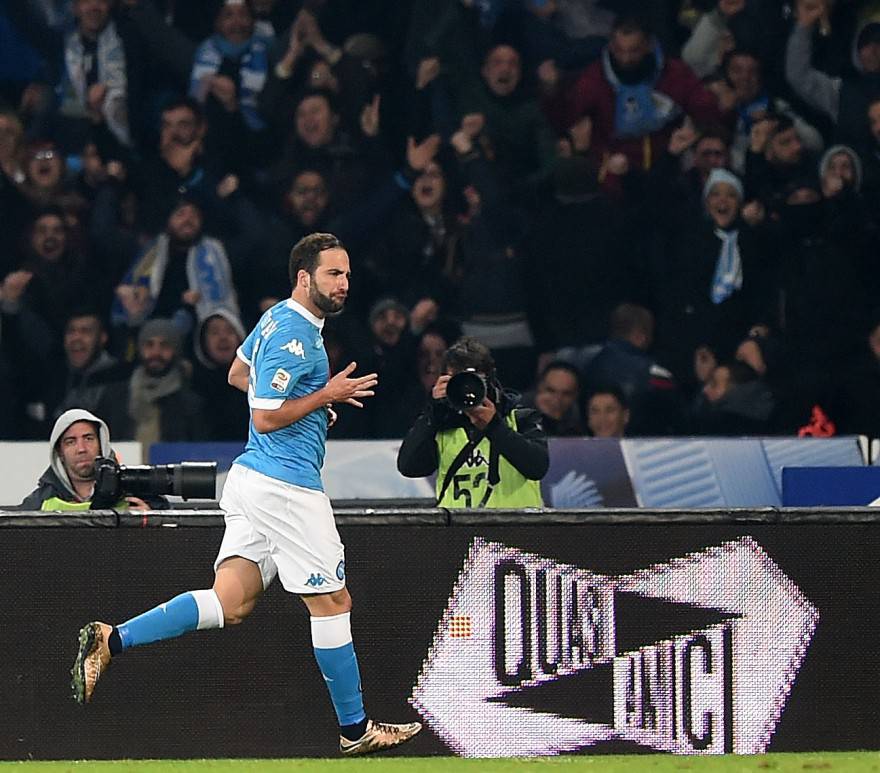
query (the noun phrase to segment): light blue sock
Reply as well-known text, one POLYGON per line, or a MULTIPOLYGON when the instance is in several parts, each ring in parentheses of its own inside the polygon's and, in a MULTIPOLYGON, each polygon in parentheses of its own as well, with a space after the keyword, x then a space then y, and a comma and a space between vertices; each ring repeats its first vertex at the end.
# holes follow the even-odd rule
POLYGON ((170 600, 116 627, 119 634, 123 649, 177 637, 191 630, 211 628, 219 628, 223 626, 223 611, 218 598, 213 590, 199 590, 181 594, 170 600))
POLYGON ((366 719, 362 696, 359 669, 350 631, 350 613, 328 617, 311 617, 312 638, 315 656, 327 686, 339 723, 343 727, 357 725, 366 719))

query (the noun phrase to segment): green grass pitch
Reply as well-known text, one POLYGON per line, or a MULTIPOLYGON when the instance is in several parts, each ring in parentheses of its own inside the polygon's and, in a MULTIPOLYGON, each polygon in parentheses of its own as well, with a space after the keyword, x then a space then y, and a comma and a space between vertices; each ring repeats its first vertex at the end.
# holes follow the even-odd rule
POLYGON ((307 759, 270 760, 262 759, 234 760, 172 760, 0 762, 0 773, 43 771, 54 773, 200 773, 236 773, 240 771, 315 773, 327 771, 368 771, 372 773, 440 773, 462 771, 485 773, 540 773, 544 771, 555 773, 655 773, 752 771, 782 773, 825 771, 880 772, 880 752, 850 752, 846 753, 774 754, 756 756, 690 757, 662 755, 604 756, 564 756, 548 758, 488 759, 461 759, 450 757, 421 758, 307 759))

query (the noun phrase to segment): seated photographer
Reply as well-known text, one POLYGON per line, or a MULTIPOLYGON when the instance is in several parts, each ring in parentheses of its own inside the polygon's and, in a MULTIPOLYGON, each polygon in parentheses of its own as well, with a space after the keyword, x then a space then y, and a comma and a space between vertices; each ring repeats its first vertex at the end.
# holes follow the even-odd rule
POLYGON ((431 402, 407 434, 398 453, 398 470, 406 477, 425 477, 437 471, 437 506, 454 508, 519 508, 543 506, 539 482, 550 466, 546 437, 540 422, 540 415, 536 410, 517 408, 510 394, 504 392, 495 375, 495 365, 489 349, 474 338, 464 336, 444 353, 443 372, 433 387, 431 402))
MULTIPOLYGON (((105 422, 84 409, 72 409, 63 413, 56 421, 50 437, 50 466, 39 479, 37 488, 23 500, 17 509, 35 511, 85 511, 90 509, 96 482, 96 458, 101 456, 115 458, 111 447, 109 430, 105 422)), ((148 496, 146 500, 133 496, 122 496, 112 509, 152 510, 169 508, 168 500, 161 496, 148 496)))

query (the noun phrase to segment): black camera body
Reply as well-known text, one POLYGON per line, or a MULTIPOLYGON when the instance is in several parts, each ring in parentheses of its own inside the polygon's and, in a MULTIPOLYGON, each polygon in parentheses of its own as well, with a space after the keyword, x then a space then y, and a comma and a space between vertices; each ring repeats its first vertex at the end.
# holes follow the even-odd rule
POLYGON ((449 405, 456 411, 461 413, 481 405, 488 393, 487 379, 473 368, 468 368, 453 375, 447 383, 446 398, 449 405))
POLYGON ((100 456, 95 459, 96 474, 92 510, 113 507, 125 496, 147 497, 151 496, 172 495, 187 499, 213 499, 216 494, 216 462, 184 462, 179 464, 122 466, 115 459, 100 456))

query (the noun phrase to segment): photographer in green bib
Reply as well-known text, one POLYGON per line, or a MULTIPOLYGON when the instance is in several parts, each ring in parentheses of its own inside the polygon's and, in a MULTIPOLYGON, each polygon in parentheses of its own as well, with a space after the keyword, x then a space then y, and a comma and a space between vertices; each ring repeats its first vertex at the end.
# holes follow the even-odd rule
POLYGON ((442 372, 433 388, 431 401, 407 434, 398 453, 398 470, 406 477, 425 477, 437 472, 437 506, 453 508, 517 508, 543 507, 539 483, 549 467, 547 442, 538 411, 516 407, 516 396, 504 391, 496 377, 494 361, 488 348, 474 338, 462 337, 445 352, 442 372))

